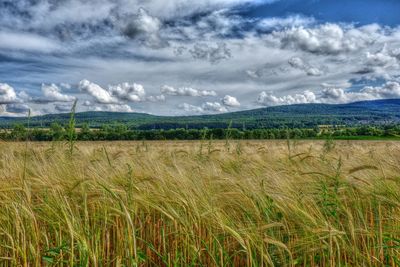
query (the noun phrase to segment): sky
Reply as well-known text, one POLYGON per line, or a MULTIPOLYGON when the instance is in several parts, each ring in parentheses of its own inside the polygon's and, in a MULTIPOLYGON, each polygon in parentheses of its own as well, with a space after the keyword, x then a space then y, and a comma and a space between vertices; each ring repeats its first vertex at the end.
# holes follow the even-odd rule
POLYGON ((400 1, 394 0, 145 0, 0 0, 0 116, 26 116, 29 109, 33 115, 68 112, 76 99, 78 112, 91 111, 137 112, 161 115, 194 115, 224 113, 270 106, 309 103, 346 103, 366 100, 400 98, 400 1))

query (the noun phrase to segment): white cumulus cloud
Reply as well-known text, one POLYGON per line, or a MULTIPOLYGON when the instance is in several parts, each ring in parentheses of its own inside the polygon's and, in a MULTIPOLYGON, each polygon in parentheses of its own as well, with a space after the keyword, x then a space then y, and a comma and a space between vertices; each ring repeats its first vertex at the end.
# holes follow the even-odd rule
POLYGON ((224 106, 217 102, 207 102, 203 104, 202 107, 204 111, 215 112, 227 112, 227 110, 224 106))
POLYGON ((83 102, 83 104, 84 108, 88 111, 92 111, 111 112, 134 112, 134 111, 130 105, 126 104, 103 104, 99 105, 96 103, 92 103, 91 101, 87 100, 83 102))
POLYGON ((139 102, 144 100, 146 93, 144 88, 142 85, 134 83, 131 84, 126 82, 121 84, 109 86, 109 87, 108 91, 114 96, 120 99, 135 102, 139 102))
POLYGON ((163 95, 156 95, 154 96, 148 96, 146 99, 147 101, 152 102, 162 102, 166 100, 165 96, 163 95))
POLYGON ((389 99, 400 98, 400 84, 397 82, 391 81, 379 86, 374 87, 370 86, 367 86, 358 91, 352 91, 348 89, 338 88, 326 88, 318 93, 316 93, 309 91, 305 91, 301 93, 291 95, 277 96, 269 92, 262 92, 258 97, 257 102, 265 106, 289 105, 294 104, 322 103, 331 104, 339 104, 370 100, 389 99))
POLYGON ((370 94, 376 97, 377 98, 400 98, 400 86, 399 82, 393 82, 391 81, 386 83, 382 86, 374 87, 368 86, 363 88, 362 91, 364 93, 370 94))
POLYGON ((227 106, 232 107, 240 107, 241 104, 240 103, 237 99, 238 98, 228 95, 227 95, 222 99, 222 103, 227 106))
POLYGON ((203 108, 202 108, 198 106, 192 105, 187 103, 183 103, 183 104, 178 105, 179 108, 187 112, 192 113, 202 113, 204 112, 203 108))
POLYGON ((60 88, 57 85, 53 84, 48 85, 44 84, 42 84, 42 92, 47 101, 62 102, 67 102, 74 101, 76 98, 73 96, 67 95, 62 93, 60 88))
POLYGON ((205 102, 200 106, 190 105, 192 104, 185 103, 178 105, 179 108, 189 113, 196 114, 206 114, 221 113, 229 111, 220 103, 218 102, 205 102))
POLYGON ((107 104, 109 105, 105 105, 101 107, 100 106, 100 111, 118 112, 134 112, 134 111, 131 106, 130 106, 126 104, 107 104))
POLYGON ((185 96, 198 97, 211 96, 215 96, 217 95, 215 91, 201 90, 199 90, 188 87, 175 88, 167 85, 164 85, 161 89, 161 93, 168 95, 175 96, 185 96))
POLYGON ((84 92, 85 92, 94 97, 97 102, 103 104, 113 104, 118 103, 118 99, 112 96, 112 94, 100 86, 87 80, 82 80, 79 84, 79 89, 84 92))
POLYGON ((312 28, 298 27, 291 28, 284 31, 275 32, 275 36, 279 38, 283 47, 288 48, 297 48, 311 53, 328 54, 336 54, 354 51, 358 49, 363 48, 372 43, 375 42, 376 38, 382 35, 382 29, 377 25, 372 25, 356 28, 349 26, 345 29, 337 24, 327 23, 312 28))
POLYGON ((1 83, 0 84, 0 104, 8 104, 18 102, 18 98, 16 93, 15 92, 14 88, 7 84, 1 83))
POLYGON ((305 92, 297 94, 292 95, 280 96, 280 97, 273 94, 271 93, 263 92, 262 91, 258 97, 257 102, 263 105, 268 106, 286 105, 297 104, 308 103, 312 103, 316 102, 316 96, 313 92, 309 91, 305 91, 305 92))

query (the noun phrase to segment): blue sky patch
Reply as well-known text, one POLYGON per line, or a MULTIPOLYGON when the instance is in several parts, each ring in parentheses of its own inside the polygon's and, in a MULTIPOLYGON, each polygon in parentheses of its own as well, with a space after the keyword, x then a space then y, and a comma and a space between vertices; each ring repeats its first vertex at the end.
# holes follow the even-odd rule
POLYGON ((364 25, 374 23, 391 26, 396 26, 400 24, 400 1, 396 0, 284 0, 269 4, 253 7, 243 13, 247 16, 252 17, 282 17, 299 14, 316 18, 319 22, 336 22, 355 23, 360 25, 364 25))

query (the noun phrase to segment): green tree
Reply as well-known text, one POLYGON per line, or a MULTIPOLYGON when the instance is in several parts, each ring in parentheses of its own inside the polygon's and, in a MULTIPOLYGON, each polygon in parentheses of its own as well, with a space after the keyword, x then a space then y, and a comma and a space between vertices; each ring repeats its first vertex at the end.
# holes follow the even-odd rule
POLYGON ((80 133, 79 131, 78 138, 79 140, 86 141, 93 140, 93 136, 89 126, 88 123, 84 123, 81 128, 80 133))
POLYGON ((50 135, 52 136, 52 140, 54 141, 58 141, 63 139, 65 137, 65 133, 64 129, 60 124, 56 123, 52 123, 50 127, 50 135))
POLYGON ((14 125, 10 135, 12 139, 18 141, 25 140, 27 135, 27 130, 24 125, 20 124, 15 124, 17 125, 14 125))

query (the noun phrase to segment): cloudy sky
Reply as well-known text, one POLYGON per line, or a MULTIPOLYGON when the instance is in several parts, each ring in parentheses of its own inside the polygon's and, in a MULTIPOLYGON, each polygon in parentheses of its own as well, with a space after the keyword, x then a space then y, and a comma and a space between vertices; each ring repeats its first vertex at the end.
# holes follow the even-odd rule
POLYGON ((374 99, 400 98, 400 0, 146 0, 0 0, 0 116, 23 116, 29 108, 34 115, 66 112, 70 109, 74 100, 78 99, 78 111, 108 111, 143 112, 162 115, 209 114, 278 105, 301 103, 342 103, 374 99))

